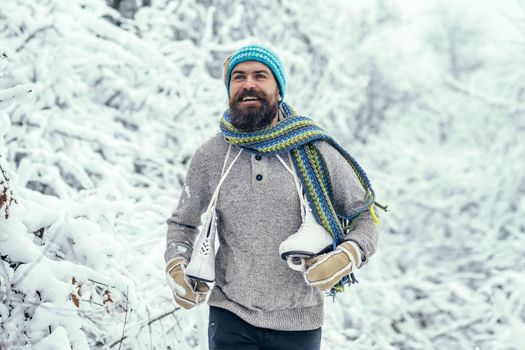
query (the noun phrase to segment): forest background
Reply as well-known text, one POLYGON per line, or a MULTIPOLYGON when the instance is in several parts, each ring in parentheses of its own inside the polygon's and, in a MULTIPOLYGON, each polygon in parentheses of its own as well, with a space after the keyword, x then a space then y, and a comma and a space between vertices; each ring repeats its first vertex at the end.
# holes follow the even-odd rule
POLYGON ((207 349, 207 307, 186 311, 178 309, 165 282, 163 254, 167 218, 177 204, 189 159, 198 145, 218 131, 218 120, 228 104, 221 71, 224 57, 242 45, 257 42, 272 47, 283 59, 288 77, 287 100, 298 112, 319 121, 365 168, 381 203, 389 204, 390 212, 382 215, 380 250, 357 275, 360 282, 327 304, 322 349, 350 347, 357 349, 525 349, 525 98, 525 0, 446 1, 372 0, 368 1, 160 0, 1 0, 0 15, 0 349, 207 349))

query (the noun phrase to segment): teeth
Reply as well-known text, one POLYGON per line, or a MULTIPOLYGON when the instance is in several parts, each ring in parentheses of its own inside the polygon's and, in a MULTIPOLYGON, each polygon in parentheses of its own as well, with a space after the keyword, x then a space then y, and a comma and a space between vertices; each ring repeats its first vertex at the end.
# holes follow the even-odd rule
POLYGON ((255 100, 259 100, 257 98, 253 97, 246 97, 242 100, 244 101, 255 100))

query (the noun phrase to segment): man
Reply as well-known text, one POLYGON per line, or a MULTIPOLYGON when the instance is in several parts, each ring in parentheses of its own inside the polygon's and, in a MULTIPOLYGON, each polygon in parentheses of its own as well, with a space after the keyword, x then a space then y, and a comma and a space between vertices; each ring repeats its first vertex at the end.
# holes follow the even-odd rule
POLYGON ((284 101, 286 82, 280 58, 269 49, 256 45, 250 45, 240 49, 226 60, 224 76, 230 107, 221 121, 221 132, 199 147, 190 162, 185 187, 176 210, 168 221, 166 260, 168 277, 172 283, 176 302, 187 309, 204 302, 210 289, 203 281, 194 281, 183 274, 190 259, 202 214, 206 209, 219 182, 229 144, 234 155, 243 150, 222 183, 217 202, 217 209, 220 214, 218 229, 220 246, 216 256, 215 283, 208 300, 210 310, 208 335, 210 349, 319 349, 323 319, 323 291, 340 289, 343 282, 375 252, 377 241, 372 191, 367 178, 355 161, 310 119, 297 116, 284 101), (299 181, 315 219, 334 237, 335 250, 306 260, 306 272, 293 271, 279 255, 279 245, 302 227, 301 200, 296 187, 299 181), (338 215, 353 219, 350 232, 342 228, 338 215), (293 160, 286 168, 283 161, 293 160))

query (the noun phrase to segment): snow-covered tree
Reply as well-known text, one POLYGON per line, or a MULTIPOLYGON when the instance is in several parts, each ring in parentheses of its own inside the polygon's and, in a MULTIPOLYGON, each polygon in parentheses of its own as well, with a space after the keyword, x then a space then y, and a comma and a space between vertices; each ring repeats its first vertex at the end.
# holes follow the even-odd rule
POLYGON ((288 76, 287 101, 300 112, 320 121, 365 167, 381 202, 388 204, 392 212, 382 215, 382 235, 378 255, 357 274, 360 282, 327 306, 323 343, 326 350, 350 345, 358 349, 484 348, 523 349, 520 333, 524 330, 524 243, 525 186, 523 181, 525 68, 523 33, 510 36, 498 26, 486 26, 487 21, 502 18, 509 31, 524 23, 525 8, 516 5, 507 17, 471 11, 472 5, 446 3, 408 6, 406 0, 380 0, 368 2, 266 1, 165 1, 7 0, 0 7, 0 229, 0 347, 68 348, 206 348, 206 308, 181 313, 175 306, 163 277, 164 221, 176 204, 190 157, 199 144, 218 130, 218 119, 226 106, 226 94, 222 77, 222 60, 235 49, 252 41, 269 45, 282 56, 288 76))

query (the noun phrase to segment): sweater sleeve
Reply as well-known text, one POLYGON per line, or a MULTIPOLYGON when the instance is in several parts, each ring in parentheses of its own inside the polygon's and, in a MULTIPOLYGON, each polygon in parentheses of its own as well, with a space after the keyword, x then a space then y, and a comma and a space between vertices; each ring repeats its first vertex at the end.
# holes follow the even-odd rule
MULTIPOLYGON (((317 144, 329 170, 333 193, 335 210, 339 214, 349 216, 355 213, 356 209, 364 205, 365 195, 365 190, 359 181, 354 171, 343 156, 331 145, 324 141, 317 144)), ((374 224, 371 214, 368 210, 352 221, 353 229, 345 236, 344 241, 354 241, 361 249, 362 253, 362 262, 366 263, 369 257, 375 253, 378 241, 378 229, 376 224, 374 224)))
POLYGON ((185 182, 177 207, 167 222, 166 250, 164 256, 166 262, 176 257, 182 257, 189 261, 195 240, 198 233, 198 228, 201 224, 201 215, 206 209, 211 198, 205 152, 204 153, 202 145, 195 153, 190 162, 186 175, 185 182))

